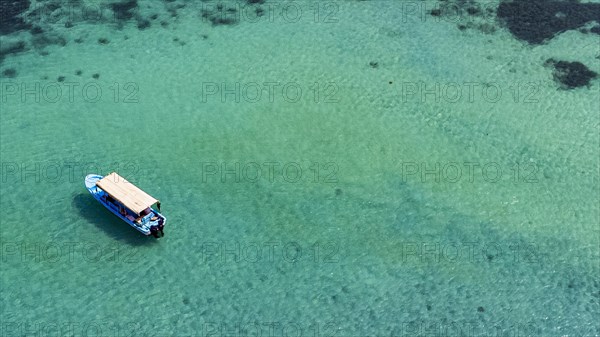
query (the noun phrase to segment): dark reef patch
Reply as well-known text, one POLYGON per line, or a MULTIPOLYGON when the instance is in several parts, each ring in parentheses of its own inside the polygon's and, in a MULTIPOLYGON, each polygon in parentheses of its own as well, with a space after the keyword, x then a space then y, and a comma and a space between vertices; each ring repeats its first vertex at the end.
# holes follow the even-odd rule
POLYGON ((44 30, 39 26, 34 26, 30 29, 30 33, 33 35, 36 35, 44 33, 44 30))
POLYGON ((7 55, 19 53, 26 51, 28 49, 26 43, 23 41, 17 41, 11 43, 7 42, 3 42, 0 46, 0 64, 6 55, 7 55))
POLYGON ((96 73, 91 76, 95 79, 99 79, 100 75, 101 74, 96 73))
POLYGON ((4 70, 3 69, 2 76, 8 78, 15 78, 17 75, 17 71, 13 68, 8 68, 4 70))
POLYGON ((187 5, 184 3, 179 3, 172 1, 170 1, 165 4, 166 10, 169 14, 170 12, 170 16, 174 18, 178 17, 178 9, 184 8, 187 5))
POLYGON ((598 77, 597 73, 588 69, 585 65, 580 62, 557 61, 553 59, 549 59, 543 64, 546 66, 554 66, 553 76, 555 81, 560 84, 562 89, 572 89, 589 85, 592 80, 598 77))
POLYGON ((517 38, 532 44, 541 44, 552 38, 557 34, 569 30, 578 29, 590 21, 594 21, 600 22, 600 4, 594 3, 581 3, 574 1, 519 0, 509 2, 501 2, 497 11, 497 17, 504 22, 511 33, 517 38))
POLYGON ((429 10, 429 14, 435 17, 446 18, 447 22, 455 22, 458 29, 462 31, 469 29, 475 29, 487 34, 491 34, 495 32, 496 28, 492 22, 495 22, 495 7, 491 7, 491 4, 486 2, 480 3, 474 0, 440 0, 435 8, 429 10))
POLYGON ((137 21, 137 25, 138 29, 143 30, 148 28, 151 26, 151 22, 149 20, 141 18, 138 18, 137 21))
POLYGON ((36 35, 32 37, 31 42, 34 47, 39 50, 51 45, 55 45, 64 46, 67 44, 67 40, 63 37, 57 34, 53 33, 48 33, 44 34, 36 35))
POLYGON ((176 38, 173 38, 173 41, 177 43, 178 45, 183 46, 187 44, 183 41, 181 41, 178 37, 174 37, 176 38))
POLYGON ((487 23, 483 23, 478 25, 477 24, 477 29, 486 34, 492 34, 496 32, 496 28, 494 25, 487 23))
POLYGON ((203 9, 201 12, 201 17, 211 22, 213 26, 224 25, 236 25, 239 21, 239 16, 233 11, 230 10, 233 8, 225 8, 222 4, 218 4, 213 10, 207 9, 203 9))
POLYGON ((9 34, 17 31, 22 30, 29 28, 29 24, 26 23, 20 15, 29 9, 30 5, 30 0, 0 0, 0 34, 9 34))
POLYGON ((136 7, 138 6, 137 0, 125 0, 109 4, 111 8, 115 14, 115 18, 122 20, 128 20, 134 17, 136 7))
MULTIPOLYGON (((497 6, 489 2, 479 2, 475 0, 439 0, 437 6, 429 11, 430 15, 436 17, 446 17, 449 22, 456 22, 457 28, 463 31, 470 29, 476 29, 487 34, 493 34, 497 29, 499 24, 509 30, 514 37, 533 45, 542 44, 562 32, 569 30, 584 29, 583 32, 588 32, 588 28, 582 28, 585 24, 595 21, 600 24, 600 3, 582 3, 577 0, 521 0, 503 1, 497 6)), ((600 27, 590 29, 598 31, 600 27)))
POLYGON ((480 15, 482 12, 480 8, 475 6, 471 6, 466 8, 466 12, 470 15, 480 15))
POLYGON ((109 40, 105 38, 99 38, 98 41, 99 44, 105 45, 109 43, 109 40))

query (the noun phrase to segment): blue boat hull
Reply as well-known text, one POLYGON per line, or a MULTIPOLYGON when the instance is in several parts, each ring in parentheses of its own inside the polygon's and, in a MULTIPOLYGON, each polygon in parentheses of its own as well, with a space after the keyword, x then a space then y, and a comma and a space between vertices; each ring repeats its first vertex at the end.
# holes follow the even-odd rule
MULTIPOLYGON (((136 223, 129 218, 121 214, 119 210, 118 206, 113 203, 108 202, 102 197, 106 195, 104 191, 99 188, 96 184, 103 176, 95 174, 88 174, 85 179, 85 184, 86 188, 95 199, 103 205, 110 211, 122 220, 140 232, 145 235, 152 235, 151 226, 158 226, 158 221, 148 221, 145 223, 136 223)), ((154 209, 153 209, 151 210, 159 216, 163 218, 163 225, 166 225, 167 218, 154 209)))

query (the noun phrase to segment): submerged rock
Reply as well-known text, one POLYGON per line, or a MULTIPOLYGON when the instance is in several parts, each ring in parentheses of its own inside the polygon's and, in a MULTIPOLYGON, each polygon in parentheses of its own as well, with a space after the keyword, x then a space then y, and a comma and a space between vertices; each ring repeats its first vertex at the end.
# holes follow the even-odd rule
POLYGON ((589 85, 591 80, 595 79, 598 75, 596 72, 592 71, 580 62, 557 61, 553 59, 548 59, 545 63, 546 66, 553 66, 554 68, 553 74, 554 80, 558 82, 563 89, 572 89, 589 85))
POLYGON ((511 2, 501 2, 497 11, 497 17, 505 23, 507 27, 514 36, 531 44, 541 44, 554 37, 558 33, 568 30, 577 29, 594 20, 600 23, 600 4, 596 3, 580 3, 573 1, 520 0, 516 0, 511 2))

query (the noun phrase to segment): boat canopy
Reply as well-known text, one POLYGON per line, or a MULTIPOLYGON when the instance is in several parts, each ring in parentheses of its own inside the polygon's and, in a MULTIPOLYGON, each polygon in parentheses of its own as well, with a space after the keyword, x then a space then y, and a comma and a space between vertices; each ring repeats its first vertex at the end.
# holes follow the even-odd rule
POLYGON ((114 172, 97 181, 96 185, 107 193, 112 197, 122 203, 123 205, 137 214, 139 214, 145 209, 151 206, 159 201, 146 193, 114 172))

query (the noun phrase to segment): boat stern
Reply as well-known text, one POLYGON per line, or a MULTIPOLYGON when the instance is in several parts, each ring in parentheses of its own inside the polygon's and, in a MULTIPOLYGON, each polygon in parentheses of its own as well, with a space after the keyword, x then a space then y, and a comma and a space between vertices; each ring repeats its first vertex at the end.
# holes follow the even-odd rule
POLYGON ((158 212, 154 211, 155 216, 156 214, 156 219, 150 220, 148 224, 150 230, 150 234, 157 238, 165 235, 163 230, 166 224, 167 219, 163 215, 158 212))

